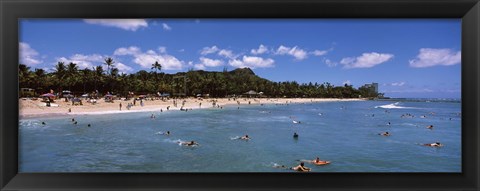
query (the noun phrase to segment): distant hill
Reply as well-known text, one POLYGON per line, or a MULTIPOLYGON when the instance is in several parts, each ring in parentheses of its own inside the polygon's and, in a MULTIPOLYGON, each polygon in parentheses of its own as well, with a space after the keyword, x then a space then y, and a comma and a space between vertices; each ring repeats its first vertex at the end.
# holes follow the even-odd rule
POLYGON ((247 68, 238 68, 229 72, 230 74, 235 75, 241 75, 243 74, 248 75, 252 75, 256 76, 256 75, 251 69, 246 67, 247 68))

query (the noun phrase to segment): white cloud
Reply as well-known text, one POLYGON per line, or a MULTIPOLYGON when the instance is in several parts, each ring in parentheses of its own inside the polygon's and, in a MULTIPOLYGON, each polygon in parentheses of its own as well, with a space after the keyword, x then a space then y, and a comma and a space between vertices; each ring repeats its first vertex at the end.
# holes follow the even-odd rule
POLYGON ((262 44, 261 43, 258 49, 253 49, 251 50, 251 54, 257 55, 265 53, 269 52, 268 51, 267 47, 262 44))
POLYGON ((201 62, 200 64, 201 64, 206 67, 217 67, 223 65, 223 61, 221 60, 216 60, 208 58, 202 57, 199 58, 201 62))
POLYGON ((144 53, 137 55, 135 55, 133 62, 139 65, 143 68, 151 68, 151 65, 156 62, 160 63, 162 67, 162 70, 178 70, 182 69, 183 65, 183 62, 179 60, 175 57, 170 55, 164 54, 158 54, 153 51, 147 51, 150 53, 144 53))
POLYGON ((179 70, 183 68, 184 62, 171 55, 166 54, 166 47, 159 47, 157 52, 153 50, 147 50, 146 52, 142 52, 139 47, 131 46, 127 48, 122 47, 115 50, 114 55, 129 55, 134 57, 133 62, 139 65, 143 68, 147 68, 150 69, 152 64, 156 62, 160 63, 162 67, 162 70, 179 70))
POLYGON ((217 46, 213 46, 211 47, 204 47, 201 52, 201 55, 205 55, 214 53, 220 50, 219 49, 217 46))
POLYGON ((437 49, 427 48, 423 48, 419 50, 419 53, 415 59, 409 61, 410 66, 413 67, 418 68, 422 68, 436 66, 440 65, 447 66, 458 64, 461 62, 461 51, 456 52, 450 49, 437 49))
POLYGON ((144 19, 84 19, 84 23, 85 22, 89 24, 93 24, 111 27, 122 28, 120 29, 131 31, 135 31, 142 27, 148 27, 148 22, 144 19))
POLYGON ((223 49, 219 51, 218 54, 219 55, 230 59, 234 59, 236 57, 231 50, 229 50, 223 49))
POLYGON ((295 57, 296 60, 302 60, 307 58, 307 52, 302 49, 301 49, 296 46, 292 48, 281 45, 277 50, 275 53, 275 54, 280 55, 290 55, 294 57, 295 57))
POLYGON ((403 86, 407 83, 403 82, 395 82, 390 84, 392 86, 403 86))
POLYGON ((102 56, 98 54, 85 55, 81 54, 76 54, 69 57, 68 58, 64 57, 57 58, 57 62, 65 62, 63 63, 68 64, 71 62, 77 64, 80 70, 81 69, 89 68, 90 69, 95 65, 99 65, 103 63, 104 61, 104 56, 102 56))
POLYGON ((278 50, 274 53, 277 54, 282 55, 287 54, 290 50, 290 48, 288 47, 286 47, 282 45, 277 49, 278 50))
POLYGON ((158 48, 158 49, 160 53, 168 53, 166 51, 166 47, 162 47, 164 46, 158 48))
POLYGON ((370 68, 383 63, 389 60, 395 56, 393 54, 389 54, 372 52, 370 53, 364 53, 360 56, 356 57, 351 57, 343 58, 340 62, 340 64, 344 65, 344 68, 348 69, 355 68, 370 68))
POLYGON ((38 58, 39 54, 37 51, 30 47, 31 46, 27 43, 21 42, 19 44, 19 55, 20 59, 19 59, 21 64, 29 65, 30 66, 39 64, 43 62, 43 61, 38 58))
POLYGON ((250 56, 246 56, 244 55, 242 59, 243 60, 234 59, 229 61, 229 64, 232 66, 239 68, 243 68, 248 67, 253 69, 256 68, 264 68, 273 67, 274 65, 274 60, 270 58, 266 59, 264 59, 260 57, 250 56))
POLYGON ((135 55, 140 54, 140 48, 133 46, 131 46, 127 48, 119 48, 114 51, 114 55, 135 55))
POLYGON ((315 50, 312 52, 310 53, 316 56, 322 56, 328 53, 328 51, 326 50, 315 50))
POLYGON ((328 59, 324 59, 326 60, 324 61, 327 66, 330 67, 334 67, 338 65, 338 63, 336 62, 334 62, 328 59))
POLYGON ((162 23, 162 28, 167 31, 169 31, 173 29, 168 25, 166 23, 162 23))
POLYGON ((133 68, 130 67, 122 63, 116 63, 115 65, 118 70, 123 73, 129 73, 133 71, 133 68))
POLYGON ((196 70, 204 70, 207 68, 202 64, 195 64, 194 67, 196 70))

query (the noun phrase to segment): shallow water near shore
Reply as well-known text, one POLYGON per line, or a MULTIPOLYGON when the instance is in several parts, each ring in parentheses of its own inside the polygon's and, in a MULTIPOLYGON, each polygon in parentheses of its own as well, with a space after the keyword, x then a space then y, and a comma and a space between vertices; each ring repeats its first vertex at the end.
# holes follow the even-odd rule
POLYGON ((322 166, 305 165, 315 172, 461 172, 461 102, 399 101, 352 101, 350 102, 332 102, 278 105, 273 104, 255 105, 228 106, 221 109, 215 108, 195 109, 190 111, 144 112, 117 114, 59 116, 52 118, 41 118, 23 119, 19 121, 19 172, 294 172, 283 168, 274 168, 275 165, 295 166, 303 159, 313 159, 318 156, 333 163, 322 166), (194 140, 201 145, 195 147, 180 146, 177 142, 194 140), (446 146, 439 148, 434 148, 418 145, 425 143, 431 143, 439 141, 446 146), (246 134, 252 139, 248 141, 235 139, 246 134), (389 137, 377 135, 386 131, 392 133, 389 137), (298 140, 291 137, 295 131, 299 134, 298 140), (415 117, 400 117, 408 113, 415 117), (427 129, 427 125, 434 125, 433 130, 427 129), (72 117, 77 121, 76 125, 71 122, 72 117), (167 131, 171 131, 170 135, 162 135, 167 131), (150 118, 153 112, 155 119, 150 118))

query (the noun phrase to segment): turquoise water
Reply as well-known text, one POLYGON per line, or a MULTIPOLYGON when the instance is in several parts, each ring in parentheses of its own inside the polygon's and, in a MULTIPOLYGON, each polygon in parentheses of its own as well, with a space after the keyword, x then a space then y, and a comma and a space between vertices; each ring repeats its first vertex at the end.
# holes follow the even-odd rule
POLYGON ((150 118, 152 112, 116 114, 64 116, 23 119, 19 122, 19 172, 294 172, 283 168, 273 168, 274 165, 296 166, 303 159, 313 159, 318 156, 323 160, 330 160, 332 164, 321 166, 305 165, 315 172, 461 172, 461 102, 354 101, 352 102, 332 102, 280 105, 256 105, 242 106, 238 110, 236 105, 220 109, 203 109, 188 111, 155 112, 156 119, 150 118), (196 147, 181 146, 176 142, 194 140, 200 144, 196 147), (438 141, 446 146, 439 148, 421 146, 420 143, 432 143, 438 141), (246 134, 252 138, 248 141, 234 139, 246 134), (377 135, 386 131, 392 134, 388 137, 377 135), (295 131, 299 134, 298 140, 291 137, 295 131), (78 122, 77 126, 71 123, 72 116, 78 122), (415 117, 400 118, 407 113, 415 117), (168 136, 159 133, 168 131, 172 134, 168 136), (434 125, 433 130, 427 129, 427 125, 434 125), (302 123, 294 124, 293 119, 302 123))

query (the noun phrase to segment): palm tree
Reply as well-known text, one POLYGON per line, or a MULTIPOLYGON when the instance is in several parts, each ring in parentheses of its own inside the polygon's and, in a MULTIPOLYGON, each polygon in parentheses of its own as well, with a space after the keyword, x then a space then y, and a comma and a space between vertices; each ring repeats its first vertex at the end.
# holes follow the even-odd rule
POLYGON ((112 58, 109 57, 105 59, 105 63, 103 64, 107 65, 107 74, 111 74, 110 67, 114 68, 113 67, 115 62, 114 62, 112 58))
POLYGON ((162 66, 158 63, 158 62, 157 60, 154 64, 153 63, 151 68, 152 70, 155 69, 155 75, 156 85, 158 85, 158 73, 156 72, 161 71, 162 66))
POLYGON ((19 64, 19 75, 20 87, 28 87, 30 82, 31 82, 31 74, 30 67, 27 66, 23 64, 19 64))
POLYGON ((46 77, 47 77, 46 73, 44 69, 35 69, 35 73, 34 71, 35 77, 35 89, 36 87, 37 91, 39 90, 43 90, 44 87, 46 87, 46 77))
POLYGON ((66 67, 64 63, 65 62, 58 62, 56 66, 55 64, 55 71, 54 73, 58 87, 60 90, 64 87, 66 82, 65 83, 66 71, 66 67))
POLYGON ((77 76, 78 78, 78 67, 75 63, 71 62, 70 62, 67 67, 66 73, 66 77, 67 83, 69 87, 69 90, 71 90, 71 87, 76 85, 76 84, 78 81, 77 76))
POLYGON ((159 71, 161 71, 162 66, 157 62, 159 61, 157 61, 153 64, 152 65, 151 69, 155 69, 155 73, 157 73, 157 69, 159 71))
POLYGON ((91 73, 92 71, 90 69, 86 68, 80 72, 83 83, 83 93, 86 93, 86 83, 87 85, 90 81, 91 83, 91 73))
POLYGON ((104 71, 102 66, 97 66, 93 68, 94 72, 94 86, 95 90, 99 90, 97 89, 97 85, 98 83, 103 84, 102 82, 103 80, 103 75, 104 71))

